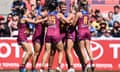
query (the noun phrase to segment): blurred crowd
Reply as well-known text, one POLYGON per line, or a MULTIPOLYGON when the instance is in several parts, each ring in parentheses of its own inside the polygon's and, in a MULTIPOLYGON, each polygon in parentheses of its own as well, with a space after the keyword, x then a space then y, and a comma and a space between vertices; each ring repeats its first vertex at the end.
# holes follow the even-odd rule
MULTIPOLYGON (((91 27, 90 25, 90 30, 92 37, 105 38, 120 37, 120 6, 118 5, 114 5, 113 10, 114 11, 110 11, 107 13, 107 17, 104 17, 101 11, 99 10, 101 9, 97 9, 93 10, 91 7, 90 12, 90 21, 91 27)), ((20 13, 19 13, 22 8, 26 8, 31 11, 32 9, 32 8, 36 7, 36 14, 39 14, 43 4, 42 5, 41 0, 15 0, 11 6, 11 13, 8 14, 6 22, 3 21, 5 20, 3 16, 0 16, 0 37, 17 37, 18 33, 18 26, 20 17, 19 16, 20 13)), ((34 26, 33 24, 29 24, 29 27, 31 31, 31 35, 32 34, 33 34, 32 32, 34 32, 34 26)))

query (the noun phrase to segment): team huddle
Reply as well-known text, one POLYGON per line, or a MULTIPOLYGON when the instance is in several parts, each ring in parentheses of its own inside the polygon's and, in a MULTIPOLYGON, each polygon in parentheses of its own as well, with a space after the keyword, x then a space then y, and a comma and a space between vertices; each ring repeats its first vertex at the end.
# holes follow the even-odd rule
POLYGON ((86 0, 83 2, 80 1, 78 5, 78 11, 74 11, 72 7, 71 6, 69 11, 65 11, 67 10, 66 3, 64 2, 59 2, 59 3, 55 0, 50 0, 50 4, 49 2, 47 5, 43 6, 40 12, 40 14, 36 14, 34 5, 33 7, 32 5, 32 11, 28 11, 27 9, 22 9, 20 13, 21 13, 21 15, 19 25, 18 40, 17 38, 18 43, 22 46, 23 49, 26 53, 24 57, 23 58, 22 63, 20 66, 20 72, 26 72, 26 70, 25 66, 29 58, 32 57, 32 72, 37 72, 36 67, 36 66, 40 52, 44 45, 45 45, 45 51, 43 56, 42 59, 40 70, 40 72, 44 72, 45 68, 45 64, 49 55, 50 55, 49 60, 48 67, 48 71, 50 71, 51 70, 55 52, 58 51, 58 64, 56 68, 56 69, 58 72, 62 72, 62 70, 61 66, 64 55, 64 50, 66 55, 69 63, 68 64, 68 71, 66 72, 75 72, 73 64, 74 64, 72 53, 71 51, 75 44, 73 43, 77 43, 77 47, 79 48, 80 56, 78 56, 80 59, 82 67, 82 72, 94 72, 93 58, 92 53, 90 49, 90 41, 91 35, 89 29, 89 14, 88 3, 86 0), (34 49, 34 53, 32 52, 32 48, 30 44, 28 43, 27 38, 29 34, 28 23, 33 23, 35 26, 35 30, 32 39, 32 41, 34 49), (88 70, 88 65, 90 65, 90 67, 91 71, 88 70), (88 55, 89 59, 88 61, 87 56, 88 55), (85 51, 86 49, 86 53, 85 51), (86 54, 87 51, 87 55, 86 54))

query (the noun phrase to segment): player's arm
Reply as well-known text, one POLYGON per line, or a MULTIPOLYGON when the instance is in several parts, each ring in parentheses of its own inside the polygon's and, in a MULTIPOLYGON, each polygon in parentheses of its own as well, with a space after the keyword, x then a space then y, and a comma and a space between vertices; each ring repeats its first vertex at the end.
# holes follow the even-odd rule
POLYGON ((73 25, 74 20, 74 16, 71 12, 68 17, 67 18, 67 19, 70 23, 70 25, 73 25))
POLYGON ((82 17, 82 15, 79 11, 75 16, 73 25, 76 25, 77 22, 80 17, 82 17))
POLYGON ((66 23, 70 23, 70 21, 66 18, 65 18, 63 14, 59 13, 58 16, 58 17, 60 20, 61 21, 66 23))
POLYGON ((45 21, 47 19, 43 19, 41 18, 40 20, 36 20, 28 18, 23 19, 26 21, 24 22, 29 22, 35 24, 45 21))
POLYGON ((42 23, 48 20, 48 17, 42 18, 40 15, 38 19, 37 17, 36 23, 41 23, 44 24, 42 23))
POLYGON ((67 16, 67 20, 72 20, 73 18, 73 14, 70 13, 68 17, 67 16))
POLYGON ((26 21, 24 22, 29 22, 35 24, 36 24, 35 20, 28 18, 23 19, 26 21))

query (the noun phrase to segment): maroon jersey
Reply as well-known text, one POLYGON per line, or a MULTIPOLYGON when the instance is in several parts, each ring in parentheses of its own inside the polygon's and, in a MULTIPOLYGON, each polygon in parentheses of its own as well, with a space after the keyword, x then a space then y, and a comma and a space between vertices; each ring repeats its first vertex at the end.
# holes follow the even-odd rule
POLYGON ((83 29, 88 29, 89 27, 89 21, 88 23, 89 19, 89 15, 87 14, 83 14, 83 15, 80 19, 79 17, 78 26, 78 30, 83 29))
POLYGON ((27 24, 23 23, 20 23, 18 29, 18 36, 17 40, 20 45, 21 43, 22 42, 27 41, 27 33, 25 32, 27 28, 27 24))
POLYGON ((41 42, 42 38, 42 33, 43 35, 42 31, 43 33, 43 28, 42 24, 38 23, 40 24, 35 24, 35 31, 33 35, 33 39, 32 37, 33 42, 36 42, 41 43, 42 41, 41 42))
POLYGON ((78 36, 79 40, 86 40, 86 39, 90 40, 91 36, 89 29, 89 15, 87 14, 83 14, 83 15, 80 19, 79 17, 78 24, 78 36))
POLYGON ((48 16, 49 20, 48 19, 49 23, 48 21, 49 25, 47 30, 47 34, 49 35, 53 35, 56 34, 54 35, 60 34, 59 29, 60 31, 59 26, 59 21, 55 15, 50 15, 48 16))
POLYGON ((46 42, 51 42, 51 41, 55 42, 59 42, 61 40, 60 35, 60 30, 59 25, 60 25, 58 17, 57 19, 57 14, 49 14, 48 19, 48 27, 46 35, 46 42))

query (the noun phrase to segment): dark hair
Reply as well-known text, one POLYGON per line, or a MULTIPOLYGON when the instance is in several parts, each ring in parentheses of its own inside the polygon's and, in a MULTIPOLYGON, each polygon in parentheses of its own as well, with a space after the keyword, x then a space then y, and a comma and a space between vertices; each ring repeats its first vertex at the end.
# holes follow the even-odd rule
POLYGON ((80 1, 82 0, 78 1, 79 6, 83 7, 84 6, 88 4, 89 3, 85 0, 86 1, 80 1))
POLYGON ((55 10, 58 5, 58 4, 57 0, 49 0, 47 4, 46 4, 48 8, 48 10, 53 11, 51 10, 55 10))
POLYGON ((62 1, 58 2, 58 5, 66 5, 66 3, 62 1))
POLYGON ((21 16, 24 15, 27 9, 26 8, 22 8, 20 11, 20 14, 21 16))
POLYGON ((95 13, 100 13, 100 11, 101 10, 97 9, 96 8, 95 13))
POLYGON ((16 6, 20 6, 22 4, 18 1, 19 0, 15 1, 12 3, 16 6))
POLYGON ((105 25, 108 25, 104 22, 100 23, 100 26, 103 25, 107 26, 105 25))
POLYGON ((14 14, 10 13, 9 12, 8 16, 11 15, 12 16, 14 14))
POLYGON ((118 21, 114 21, 113 24, 118 23, 116 24, 120 24, 118 21))
POLYGON ((114 28, 118 29, 120 27, 120 23, 118 21, 114 21, 113 25, 113 29, 114 28), (115 23, 119 24, 118 25, 117 27, 115 23))
POLYGON ((44 6, 43 6, 41 10, 42 11, 48 10, 48 7, 44 6))
POLYGON ((35 0, 38 1, 42 1, 40 0, 35 0))
POLYGON ((61 8, 62 5, 66 5, 66 3, 62 1, 60 1, 59 3, 58 1, 58 6, 61 8))
POLYGON ((119 5, 115 5, 114 8, 115 9, 116 8, 120 8, 119 5))

